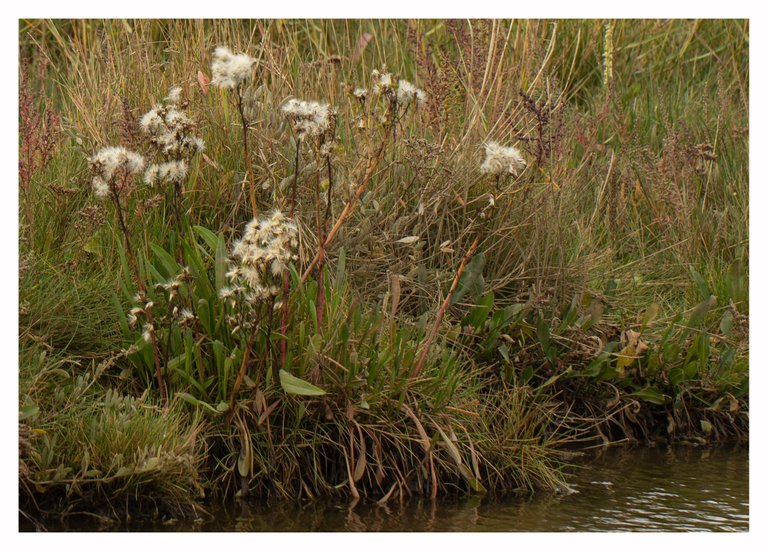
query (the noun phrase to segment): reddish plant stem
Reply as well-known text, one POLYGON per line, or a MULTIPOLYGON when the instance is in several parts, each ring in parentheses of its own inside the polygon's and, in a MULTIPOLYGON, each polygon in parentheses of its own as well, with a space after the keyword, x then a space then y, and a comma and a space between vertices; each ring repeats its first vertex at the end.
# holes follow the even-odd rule
POLYGON ((230 397, 229 408, 230 412, 234 412, 234 405, 247 369, 248 362, 251 355, 251 351, 258 329, 258 325, 262 317, 261 308, 259 305, 258 315, 257 315, 252 334, 246 339, 246 346, 239 372, 230 397))
POLYGON ((478 233, 464 257, 458 269, 448 294, 445 299, 438 312, 436 319, 424 344, 417 364, 410 378, 414 380, 420 373, 431 345, 437 333, 440 323, 458 285, 461 276, 468 262, 476 250, 480 243, 482 232, 478 233))
POLYGON ((387 139, 385 138, 376 153, 369 162, 367 169, 358 185, 354 195, 349 199, 341 214, 326 238, 322 243, 317 253, 302 275, 301 280, 304 283, 324 254, 325 249, 333 240, 350 214, 357 200, 361 197, 371 178, 376 167, 382 158, 387 144, 387 139))

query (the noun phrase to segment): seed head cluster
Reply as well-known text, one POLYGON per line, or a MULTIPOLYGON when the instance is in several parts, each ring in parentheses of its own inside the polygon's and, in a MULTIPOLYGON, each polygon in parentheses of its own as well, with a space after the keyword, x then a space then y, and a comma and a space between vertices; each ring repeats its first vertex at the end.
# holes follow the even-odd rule
POLYGON ((212 72, 212 78, 210 84, 216 86, 227 89, 237 89, 242 83, 251 78, 253 66, 257 63, 257 60, 245 54, 235 54, 228 48, 224 46, 220 46, 215 49, 211 68, 212 72))
POLYGON ((179 183, 185 179, 189 170, 188 162, 195 154, 204 150, 205 146, 203 140, 193 134, 196 126, 184 110, 181 103, 181 87, 175 87, 170 90, 165 105, 156 105, 140 119, 139 125, 142 132, 148 136, 151 144, 166 162, 150 165, 143 176, 148 184, 153 185, 164 182, 179 183))
POLYGON ((386 95, 394 97, 394 79, 392 73, 386 72, 386 68, 383 68, 381 72, 375 69, 373 70, 371 75, 373 92, 377 95, 386 95))
POLYGON ((518 150, 512 146, 506 147, 502 146, 496 142, 490 141, 485 146, 485 158, 480 168, 483 173, 495 175, 501 175, 510 174, 514 176, 518 176, 526 166, 526 162, 518 150))
POLYGON ((275 210, 270 214, 254 219, 246 226, 243 237, 233 245, 231 256, 234 266, 227 275, 234 285, 221 290, 220 297, 225 300, 232 299, 239 293, 244 293, 247 302, 257 302, 277 296, 280 291, 279 287, 270 283, 280 277, 290 262, 298 258, 295 252, 298 246, 298 229, 295 223, 279 210, 275 210))
POLYGON ((335 111, 327 104, 321 104, 315 101, 305 101, 292 98, 285 103, 281 109, 291 123, 294 131, 298 138, 322 136, 331 131, 335 123, 335 111))
POLYGON ((398 83, 398 91, 397 96, 398 104, 403 107, 407 107, 415 101, 417 106, 421 106, 427 101, 427 96, 425 92, 406 80, 400 79, 398 83))
POLYGON ((122 193, 124 182, 118 182, 116 176, 121 172, 127 175, 134 175, 142 171, 145 165, 144 157, 121 146, 110 146, 102 149, 92 156, 89 160, 94 176, 92 183, 95 195, 99 198, 107 198, 111 192, 122 193))
POLYGON ((148 167, 144 174, 144 179, 147 184, 154 185, 161 182, 183 182, 188 174, 189 167, 186 160, 182 159, 158 164, 153 164, 148 167))
POLYGON ((368 90, 364 88, 356 88, 352 93, 353 97, 354 97, 364 103, 366 99, 368 94, 368 90))

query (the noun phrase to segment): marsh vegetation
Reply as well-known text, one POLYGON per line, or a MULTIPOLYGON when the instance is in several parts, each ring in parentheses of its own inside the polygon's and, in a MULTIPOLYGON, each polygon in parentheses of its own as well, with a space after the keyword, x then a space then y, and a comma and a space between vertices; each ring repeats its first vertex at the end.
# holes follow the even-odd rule
POLYGON ((274 496, 302 499, 339 494, 380 501, 466 492, 569 491, 565 470, 575 447, 623 443, 742 441, 748 431, 748 24, 742 21, 24 21, 20 22, 19 125, 19 429, 21 510, 26 516, 87 510, 115 516, 123 510, 195 515, 206 497, 274 496))

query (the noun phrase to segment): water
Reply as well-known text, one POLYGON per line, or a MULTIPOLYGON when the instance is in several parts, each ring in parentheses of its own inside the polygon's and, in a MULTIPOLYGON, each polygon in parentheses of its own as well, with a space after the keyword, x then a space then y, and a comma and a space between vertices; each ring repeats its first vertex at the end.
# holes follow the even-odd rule
POLYGON ((204 521, 153 525, 131 525, 128 530, 269 531, 534 531, 748 531, 748 450, 744 448, 710 449, 689 448, 655 449, 608 450, 580 466, 571 478, 571 487, 578 492, 567 495, 538 494, 532 497, 486 498, 469 498, 446 500, 413 499, 404 504, 390 503, 382 507, 375 503, 322 500, 298 505, 287 502, 268 503, 242 500, 213 512, 213 518, 204 521))

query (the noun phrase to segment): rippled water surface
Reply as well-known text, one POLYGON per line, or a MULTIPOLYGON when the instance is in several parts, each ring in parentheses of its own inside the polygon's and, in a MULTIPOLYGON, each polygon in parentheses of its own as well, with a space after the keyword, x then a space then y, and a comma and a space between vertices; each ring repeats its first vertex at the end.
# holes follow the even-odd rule
POLYGON ((362 501, 355 503, 322 500, 301 505, 283 502, 260 503, 241 500, 228 507, 214 511, 214 518, 203 522, 153 526, 132 526, 128 528, 143 530, 264 531, 620 531, 748 531, 748 449, 661 449, 608 450, 579 467, 571 477, 571 486, 578 492, 568 495, 541 495, 500 499, 478 498, 444 501, 412 500, 402 505, 396 503, 380 506, 362 501))

